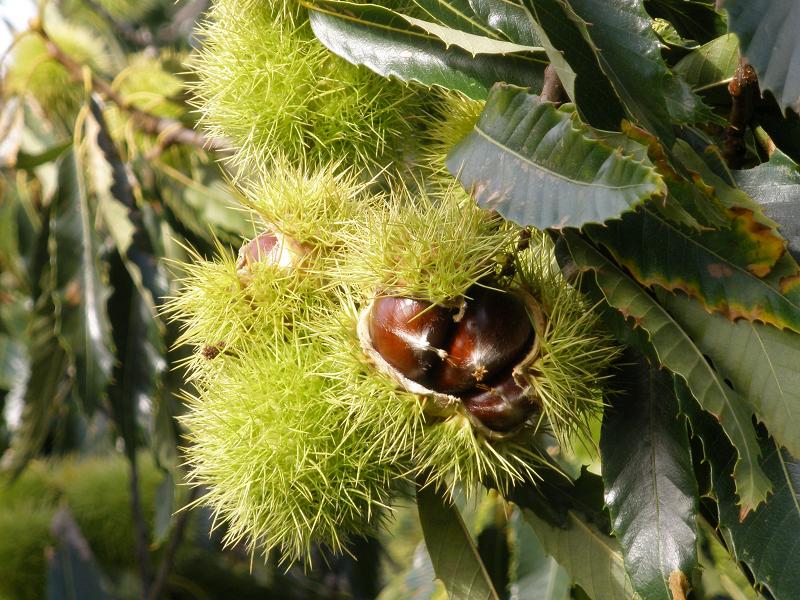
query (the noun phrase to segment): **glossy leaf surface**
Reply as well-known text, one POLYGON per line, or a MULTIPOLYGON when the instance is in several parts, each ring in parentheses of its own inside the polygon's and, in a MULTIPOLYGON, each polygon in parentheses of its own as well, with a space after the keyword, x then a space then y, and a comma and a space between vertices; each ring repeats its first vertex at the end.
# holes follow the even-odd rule
POLYGON ((651 20, 645 11, 641 0, 614 0, 607 2, 597 2, 593 0, 570 0, 570 5, 581 20, 579 28, 584 38, 593 48, 601 68, 608 78, 630 117, 651 132, 657 135, 667 148, 671 147, 674 137, 672 122, 684 123, 710 119, 710 112, 694 94, 685 82, 670 73, 661 57, 659 41, 651 25, 651 20))
POLYGON ((109 293, 99 262, 99 242, 94 222, 95 214, 83 180, 83 168, 73 152, 69 152, 64 158, 59 169, 58 189, 51 218, 51 260, 55 280, 54 301, 59 335, 76 366, 78 392, 86 407, 90 411, 103 395, 110 380, 114 362, 113 349, 106 303, 109 293))
POLYGON ((665 193, 665 185, 653 168, 620 153, 600 141, 587 138, 584 126, 572 115, 517 88, 496 85, 473 132, 452 150, 447 160, 449 170, 473 196, 481 207, 495 210, 506 218, 524 226, 532 225, 540 229, 582 226, 587 223, 599 223, 616 217, 648 199, 665 193))
POLYGON ((538 38, 542 41, 550 61, 556 71, 567 94, 576 103, 577 109, 585 121, 595 127, 608 130, 618 130, 624 115, 624 111, 608 79, 601 69, 598 63, 594 48, 582 36, 578 18, 567 4, 559 0, 524 0, 524 4, 534 19, 538 38))
POLYGON ((697 564, 696 498, 697 492, 689 449, 689 440, 683 419, 679 419, 672 378, 668 372, 652 366, 643 359, 629 353, 616 380, 620 393, 615 394, 605 412, 600 444, 606 502, 611 516, 614 533, 619 540, 628 573, 635 588, 642 597, 654 600, 673 600, 671 586, 686 587, 697 564))
POLYGON ((734 471, 736 489, 743 509, 749 511, 765 500, 771 485, 759 466, 759 449, 746 401, 725 383, 722 377, 711 366, 696 343, 664 307, 660 304, 617 265, 577 235, 569 233, 566 237, 570 253, 578 269, 593 271, 597 299, 604 299, 613 310, 608 316, 618 338, 669 369, 687 382, 692 394, 703 409, 714 415, 737 450, 738 456, 734 471))
POLYGON ((494 54, 474 56, 462 48, 449 47, 438 37, 414 27, 401 15, 381 6, 330 0, 309 7, 311 25, 318 39, 336 54, 355 64, 366 66, 381 75, 396 77, 404 81, 414 81, 426 86, 436 86, 459 91, 472 98, 485 99, 489 89, 496 81, 504 81, 536 90, 540 89, 545 62, 530 55, 510 55, 494 54))
POLYGON ((639 282, 647 286, 656 285, 671 291, 682 290, 699 299, 709 311, 718 312, 731 319, 741 318, 769 323, 781 328, 787 327, 800 332, 800 302, 787 296, 751 271, 764 275, 764 265, 770 262, 769 256, 775 254, 761 241, 760 234, 773 235, 765 229, 754 226, 753 214, 746 209, 739 212, 729 229, 699 234, 690 234, 680 227, 669 222, 647 207, 629 214, 603 228, 592 227, 588 232, 590 238, 606 247, 618 262, 627 268, 639 282))

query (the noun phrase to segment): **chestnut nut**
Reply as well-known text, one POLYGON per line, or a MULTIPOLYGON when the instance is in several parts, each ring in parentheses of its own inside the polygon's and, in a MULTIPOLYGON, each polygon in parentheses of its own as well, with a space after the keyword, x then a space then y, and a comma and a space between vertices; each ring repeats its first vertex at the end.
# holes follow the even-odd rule
POLYGON ((368 314, 367 326, 372 347, 382 359, 406 378, 435 392, 459 398, 466 409, 490 430, 501 432, 510 431, 525 421, 536 408, 514 378, 512 370, 532 348, 535 335, 525 304, 516 295, 476 285, 469 289, 459 310, 454 309, 411 298, 386 296, 375 299, 368 314))

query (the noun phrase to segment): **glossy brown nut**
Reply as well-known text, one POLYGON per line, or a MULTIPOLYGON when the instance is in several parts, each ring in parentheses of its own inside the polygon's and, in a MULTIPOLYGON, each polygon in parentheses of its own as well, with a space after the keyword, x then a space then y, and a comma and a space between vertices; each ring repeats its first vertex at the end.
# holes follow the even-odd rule
POLYGON ((399 297, 384 297, 374 300, 369 321, 369 333, 374 349, 391 365, 407 378, 427 386, 431 375, 441 363, 441 359, 435 350, 445 344, 453 325, 450 311, 424 301, 399 297))
POLYGON ((521 300, 511 294, 476 286, 469 290, 464 315, 456 325, 453 335, 447 348, 447 356, 434 384, 434 388, 445 393, 456 393, 464 391, 491 380, 501 371, 514 365, 531 345, 533 336, 533 329, 524 304, 521 300))
POLYGON ((488 389, 477 392, 464 397, 462 401, 467 410, 489 429, 499 432, 507 432, 523 424, 534 411, 536 407, 525 393, 524 389, 517 384, 512 374, 509 375, 488 389))

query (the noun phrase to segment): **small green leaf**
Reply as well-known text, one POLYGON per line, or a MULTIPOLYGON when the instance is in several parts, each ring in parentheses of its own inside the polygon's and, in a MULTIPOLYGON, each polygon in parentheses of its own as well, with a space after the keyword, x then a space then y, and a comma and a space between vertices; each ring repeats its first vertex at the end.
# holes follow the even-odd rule
POLYGON ((506 218, 524 226, 532 225, 540 229, 572 227, 580 227, 587 223, 599 223, 616 217, 648 199, 665 195, 666 187, 655 169, 617 151, 606 144, 588 137, 588 128, 567 112, 557 110, 553 105, 514 87, 497 85, 493 89, 474 131, 453 149, 447 159, 448 168, 473 195, 481 207, 496 210, 506 218))
POLYGON ((614 533, 620 543, 627 571, 638 593, 649 600, 672 600, 669 581, 674 577, 687 583, 697 565, 696 544, 697 540, 696 519, 697 486, 694 476, 685 424, 679 419, 672 376, 631 353, 615 381, 619 392, 613 396, 611 406, 605 410, 600 445, 605 497, 611 516, 614 533))
POLYGON ((722 377, 712 368, 695 342, 675 320, 671 314, 616 264, 574 233, 567 233, 565 239, 578 270, 592 270, 599 295, 613 310, 608 316, 620 315, 611 321, 615 332, 620 339, 669 369, 687 383, 692 394, 703 409, 714 415, 737 450, 738 458, 734 471, 737 492, 744 510, 749 511, 765 500, 771 486, 758 464, 759 450, 755 432, 751 424, 745 400, 725 383, 722 377))
POLYGON ((459 91, 472 98, 485 99, 489 88, 497 81, 504 81, 539 90, 542 84, 545 61, 542 57, 515 54, 507 56, 495 54, 474 56, 459 47, 447 47, 437 36, 426 33, 411 25, 402 15, 381 6, 333 0, 321 0, 309 6, 310 22, 315 34, 321 42, 333 52, 355 64, 365 66, 385 77, 396 77, 404 81, 413 81, 429 87, 436 86, 459 91))
POLYGON ((673 71, 690 84, 695 91, 703 91, 720 85, 727 84, 732 78, 739 60, 739 51, 738 40, 734 34, 726 34, 715 39, 694 50, 684 57, 674 65, 673 71))
POLYGON ((29 154, 21 150, 17 157, 17 161, 15 167, 18 169, 32 170, 46 163, 57 160, 64 152, 72 146, 72 141, 68 140, 59 143, 38 153, 33 154, 29 154))
POLYGON ((756 70, 761 90, 771 90, 782 110, 792 108, 795 112, 800 113, 800 70, 797 66, 800 62, 800 5, 794 0, 725 0, 722 6, 728 13, 730 30, 739 36, 743 56, 756 70))
POLYGON ((478 554, 475 544, 456 507, 437 490, 429 485, 417 489, 417 506, 426 544, 437 578, 443 582, 448 592, 450 600, 499 600, 485 567, 478 554))
POLYGON ((565 2, 558 0, 522 0, 535 21, 536 33, 547 53, 549 59, 568 95, 574 101, 581 116, 586 122, 597 128, 607 130, 618 130, 625 113, 608 79, 601 69, 596 57, 595 50, 583 37, 573 11, 565 2))

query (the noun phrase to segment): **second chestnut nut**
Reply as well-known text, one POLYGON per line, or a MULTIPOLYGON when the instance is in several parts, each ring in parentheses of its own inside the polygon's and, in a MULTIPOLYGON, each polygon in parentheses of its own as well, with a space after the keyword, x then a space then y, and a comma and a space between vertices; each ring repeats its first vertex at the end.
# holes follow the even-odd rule
POLYGON ((462 306, 458 309, 444 307, 420 300, 402 297, 379 297, 372 304, 367 319, 368 330, 372 348, 394 369, 404 377, 435 392, 458 397, 469 412, 491 430, 502 432, 510 430, 523 423, 535 407, 514 379, 512 370, 534 345, 535 333, 523 302, 514 294, 476 285, 468 290, 462 306))

